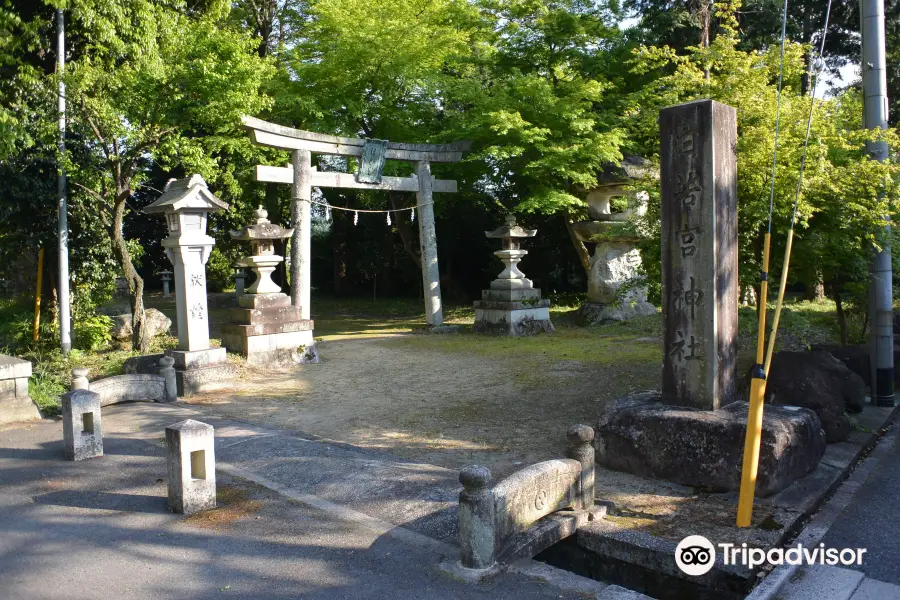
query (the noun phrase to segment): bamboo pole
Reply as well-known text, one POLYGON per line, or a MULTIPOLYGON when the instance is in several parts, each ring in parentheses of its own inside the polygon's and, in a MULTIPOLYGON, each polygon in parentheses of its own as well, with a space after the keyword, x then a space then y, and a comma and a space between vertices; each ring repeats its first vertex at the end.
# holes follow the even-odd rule
POLYGON ((39 338, 40 314, 42 283, 43 264, 44 254, 44 247, 39 250, 37 270, 37 281, 35 303, 35 310, 33 328, 33 342, 37 342, 39 338))
POLYGON ((771 234, 766 232, 764 240, 763 263, 760 278, 760 292, 758 302, 759 309, 756 362, 751 383, 750 402, 749 406, 743 458, 742 475, 737 516, 737 526, 743 528, 749 527, 751 523, 758 469, 763 417, 763 407, 765 392, 765 371, 763 367, 764 358, 768 284, 768 274, 771 234))
POLYGON ((787 235, 783 267, 780 280, 779 289, 774 317, 772 327, 772 332, 769 338, 766 356, 764 366, 764 374, 768 375, 773 355, 776 336, 780 321, 786 287, 793 240, 794 230, 792 225, 787 235))

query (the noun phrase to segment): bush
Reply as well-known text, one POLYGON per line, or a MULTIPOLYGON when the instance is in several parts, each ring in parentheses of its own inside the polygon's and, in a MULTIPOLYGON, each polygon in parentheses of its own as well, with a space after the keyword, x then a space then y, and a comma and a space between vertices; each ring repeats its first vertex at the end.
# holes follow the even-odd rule
POLYGON ((95 314, 81 317, 73 324, 73 347, 84 351, 93 352, 107 348, 112 339, 111 330, 113 326, 113 321, 111 317, 105 315, 95 314))

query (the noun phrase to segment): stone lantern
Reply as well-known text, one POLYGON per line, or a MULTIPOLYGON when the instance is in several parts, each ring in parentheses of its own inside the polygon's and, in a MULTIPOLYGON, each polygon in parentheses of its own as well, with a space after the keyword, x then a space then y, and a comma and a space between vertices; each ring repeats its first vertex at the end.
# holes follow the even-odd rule
POLYGON ((482 291, 482 301, 475 303, 475 320, 473 331, 515 336, 554 331, 549 314, 549 300, 542 300, 540 292, 518 267, 518 263, 528 252, 520 247, 522 240, 536 236, 537 230, 526 230, 517 224, 514 215, 508 215, 504 226, 490 232, 484 232, 487 238, 502 239, 502 249, 493 253, 504 263, 504 269, 490 285, 490 289, 482 291))
POLYGON ((172 279, 172 271, 165 270, 160 272, 159 273, 163 287, 163 297, 168 298, 171 294, 170 286, 172 279))
POLYGON ((235 371, 226 362, 225 348, 210 348, 205 267, 215 240, 206 233, 208 214, 228 209, 228 205, 214 196, 201 176, 196 174, 188 178, 169 181, 159 199, 143 209, 146 214, 164 214, 169 235, 160 243, 174 267, 174 274, 179 345, 177 350, 166 351, 174 360, 180 396, 214 388, 206 384, 228 378, 235 371))
POLYGON ((252 255, 239 260, 239 266, 251 268, 256 275, 256 281, 238 297, 239 308, 231 310, 231 322, 223 327, 223 343, 229 351, 241 354, 251 364, 261 365, 318 362, 313 339, 313 321, 302 317, 301 308, 291 305, 291 300, 272 279, 271 274, 284 259, 274 253, 274 241, 291 237, 294 229, 285 229, 269 221, 265 210, 261 207, 255 211, 255 223, 230 233, 233 239, 250 242, 252 255))
POLYGON ((256 220, 255 225, 244 227, 242 231, 231 231, 231 237, 236 241, 250 241, 252 255, 243 259, 240 264, 253 270, 257 276, 255 282, 245 290, 247 294, 279 294, 282 289, 272 280, 271 275, 284 258, 274 254, 274 241, 289 238, 293 235, 293 229, 285 229, 278 225, 272 224, 267 218, 267 211, 259 207, 254 213, 256 220))
POLYGON ((626 320, 638 316, 655 314, 658 309, 647 301, 647 289, 639 274, 641 261, 637 245, 641 238, 635 221, 646 213, 647 193, 630 190, 629 186, 634 180, 651 173, 649 162, 639 157, 628 156, 619 165, 609 164, 598 175, 596 186, 587 191, 588 216, 590 220, 573 224, 572 231, 580 243, 593 245, 588 278, 588 299, 579 312, 585 322, 595 324, 626 320), (613 209, 614 202, 625 207, 619 211, 613 209), (627 291, 619 289, 628 284, 627 291))

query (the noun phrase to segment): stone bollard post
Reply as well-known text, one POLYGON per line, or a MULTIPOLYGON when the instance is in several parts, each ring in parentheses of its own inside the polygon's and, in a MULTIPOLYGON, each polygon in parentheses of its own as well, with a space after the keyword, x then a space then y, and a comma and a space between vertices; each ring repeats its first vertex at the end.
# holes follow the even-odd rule
POLYGON ((63 423, 63 433, 66 457, 74 461, 103 456, 103 450, 100 395, 85 389, 75 389, 61 396, 63 423))
POLYGON ((71 384, 71 390, 89 390, 89 383, 87 376, 89 371, 85 368, 78 367, 72 369, 71 373, 72 377, 71 384))
POLYGON ((175 359, 169 356, 163 356, 159 361, 159 367, 158 371, 159 375, 163 376, 165 380, 165 402, 173 402, 177 401, 177 387, 176 372, 174 366, 175 359))
POLYGON ((595 434, 591 427, 584 425, 574 425, 567 430, 568 446, 566 453, 567 458, 576 460, 581 463, 580 490, 579 508, 583 510, 593 509, 595 497, 595 452, 592 444, 595 434))
POLYGON ((461 566, 470 569, 487 570, 495 565, 495 526, 493 493, 489 486, 491 478, 490 472, 486 467, 472 466, 464 469, 460 472, 459 479, 464 488, 459 497, 459 520, 460 530, 461 566))
POLYGON ((216 507, 216 490, 214 444, 214 428, 210 425, 194 420, 189 419, 165 428, 167 451, 168 485, 168 508, 174 513, 191 514, 216 507))

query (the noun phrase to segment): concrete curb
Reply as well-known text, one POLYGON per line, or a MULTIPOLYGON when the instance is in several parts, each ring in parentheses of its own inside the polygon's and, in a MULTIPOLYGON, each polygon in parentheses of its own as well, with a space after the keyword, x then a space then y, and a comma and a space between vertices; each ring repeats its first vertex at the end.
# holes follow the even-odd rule
MULTIPOLYGON (((900 407, 897 406, 884 426, 888 431, 876 442, 872 451, 850 474, 830 498, 822 504, 820 509, 792 542, 795 545, 814 546, 822 540, 842 512, 852 501, 858 491, 868 479, 872 472, 890 452, 900 439, 900 427, 895 426, 900 407)), ((784 565, 774 569, 753 591, 745 600, 773 600, 775 595, 790 581, 801 565, 784 565)))

